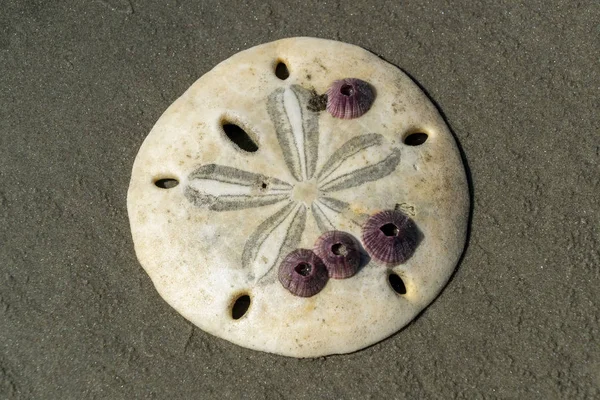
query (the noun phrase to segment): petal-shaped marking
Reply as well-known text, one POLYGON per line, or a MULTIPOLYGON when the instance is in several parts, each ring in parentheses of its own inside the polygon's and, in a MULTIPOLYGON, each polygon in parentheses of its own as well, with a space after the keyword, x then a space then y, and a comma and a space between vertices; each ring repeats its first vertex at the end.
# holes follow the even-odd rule
POLYGON ((233 196, 232 195, 216 196, 201 192, 194 188, 190 187, 186 187, 184 194, 187 199, 193 204, 198 207, 207 208, 213 211, 228 211, 259 207, 277 203, 290 197, 287 195, 267 195, 258 197, 254 196, 237 195, 233 196))
POLYGON ((200 166, 190 174, 184 192, 185 197, 195 206, 209 209, 215 211, 227 211, 265 206, 288 199, 292 186, 276 178, 272 178, 259 174, 250 173, 236 168, 214 164, 200 166))
POLYGON ((343 212, 344 211, 349 208, 349 203, 330 197, 323 197, 318 200, 324 205, 330 209, 339 213, 343 212))
POLYGON ((301 106, 300 109, 302 117, 302 123, 304 138, 304 142, 303 151, 305 159, 306 177, 307 180, 311 179, 315 174, 318 157, 319 136, 318 113, 315 112, 308 109, 308 105, 313 95, 313 93, 298 85, 293 85, 292 88, 296 94, 301 106))
POLYGON ((280 260, 284 256, 297 246, 304 230, 306 219, 306 208, 302 205, 296 203, 290 202, 260 224, 246 242, 242 255, 242 266, 253 271, 253 276, 258 279, 264 277, 280 260), (267 252, 269 257, 260 258, 261 248, 268 247, 267 252))
POLYGON ((392 173, 396 168, 400 161, 400 149, 392 149, 392 152, 386 158, 379 162, 353 171, 342 175, 320 185, 319 189, 326 192, 333 192, 358 186, 366 182, 374 181, 382 178, 392 173))
POLYGON ((351 209, 349 204, 347 203, 331 197, 322 197, 313 203, 317 205, 325 218, 334 229, 343 230, 340 226, 340 224, 344 219, 362 228, 363 223, 368 219, 368 215, 356 212, 351 209))
POLYGON ((212 180, 227 183, 235 184, 245 186, 254 186, 265 189, 262 184, 268 185, 269 189, 278 190, 288 190, 293 187, 289 184, 276 178, 271 178, 261 174, 257 174, 245 171, 232 167, 215 164, 208 164, 199 167, 191 173, 188 178, 189 180, 200 179, 212 180))
POLYGON ((293 210, 295 206, 295 203, 290 202, 281 209, 261 223, 251 235, 246 242, 242 255, 242 265, 247 267, 255 260, 261 246, 274 229, 278 227, 293 210))
POLYGON ((278 256, 274 265, 278 265, 287 254, 296 249, 301 240, 302 235, 305 229, 307 212, 306 208, 302 203, 299 208, 298 208, 290 225, 286 231, 285 238, 283 243, 279 250, 278 256))
POLYGON ((327 178, 328 176, 348 158, 363 150, 372 146, 383 144, 383 136, 380 134, 373 133, 359 136, 353 138, 344 143, 338 150, 333 153, 324 165, 320 172, 317 175, 318 181, 320 182, 327 178))
POLYGON ((288 88, 280 88, 276 90, 267 98, 267 110, 274 125, 279 143, 287 166, 291 173, 297 181, 311 179, 315 172, 318 154, 318 144, 319 138, 318 129, 318 113, 308 110, 307 105, 313 93, 297 85, 293 85, 288 88))
POLYGON ((287 166, 290 172, 296 180, 301 181, 301 170, 300 159, 291 126, 284 105, 284 100, 285 88, 279 88, 269 95, 267 102, 267 109, 270 117, 274 125, 279 143, 287 166))
POLYGON ((330 220, 324 212, 321 205, 319 205, 318 201, 314 201, 311 205, 311 211, 314 218, 320 231, 323 233, 328 231, 335 230, 335 226, 331 222, 330 220))

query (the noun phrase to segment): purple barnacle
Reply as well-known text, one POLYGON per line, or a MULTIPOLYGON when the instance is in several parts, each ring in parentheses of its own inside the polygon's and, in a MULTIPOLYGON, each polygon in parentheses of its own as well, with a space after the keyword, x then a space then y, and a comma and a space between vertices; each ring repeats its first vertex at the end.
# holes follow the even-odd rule
POLYGON ((417 226, 413 220, 400 211, 394 210, 385 210, 373 215, 368 219, 363 228, 362 235, 363 243, 368 254, 375 260, 387 266, 394 266, 405 262, 412 256, 418 245, 421 238, 421 234, 417 226))
POLYGON ((358 118, 364 114, 369 110, 375 99, 375 93, 373 88, 368 82, 355 78, 347 78, 334 81, 327 91, 327 104, 326 109, 334 118, 349 119, 358 118))
POLYGON ((360 249, 360 245, 356 239, 348 233, 340 231, 328 231, 321 235, 317 240, 314 247, 315 254, 322 259, 330 278, 339 279, 349 278, 356 273, 360 265, 361 256, 360 249))
POLYGON ((321 291, 328 281, 328 277, 327 270, 323 262, 313 251, 306 249, 296 249, 287 255, 280 264, 278 275, 280 283, 289 291, 294 295, 301 297, 310 297, 321 291))

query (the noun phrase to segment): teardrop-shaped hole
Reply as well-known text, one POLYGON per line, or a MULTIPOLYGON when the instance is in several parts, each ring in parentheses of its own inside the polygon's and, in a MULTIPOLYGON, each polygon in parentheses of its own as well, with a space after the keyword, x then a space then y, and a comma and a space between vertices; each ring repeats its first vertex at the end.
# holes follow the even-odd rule
POLYGON ((250 306, 251 302, 250 295, 245 294, 238 297, 235 301, 232 307, 231 311, 231 315, 234 320, 237 320, 243 317, 247 312, 250 306))
POLYGON ((176 179, 172 178, 161 178, 154 181, 155 186, 162 189, 170 189, 176 187, 179 183, 180 182, 176 179))
POLYGON ((402 295, 406 294, 406 288, 404 283, 401 277, 395 273, 391 273, 388 277, 388 282, 389 280, 390 285, 395 292, 402 295))
POLYGON ((413 146, 417 146, 421 145, 427 141, 428 137, 429 136, 425 133, 421 132, 410 133, 406 138, 405 136, 404 142, 406 145, 413 146))
POLYGON ((290 74, 287 66, 284 62, 280 61, 276 64, 275 70, 275 74, 278 78, 282 80, 286 80, 289 76, 290 74))
POLYGON ((229 122, 224 122, 222 126, 225 133, 230 140, 237 146, 242 150, 248 152, 255 152, 258 150, 258 146, 252 139, 244 129, 237 125, 229 122))

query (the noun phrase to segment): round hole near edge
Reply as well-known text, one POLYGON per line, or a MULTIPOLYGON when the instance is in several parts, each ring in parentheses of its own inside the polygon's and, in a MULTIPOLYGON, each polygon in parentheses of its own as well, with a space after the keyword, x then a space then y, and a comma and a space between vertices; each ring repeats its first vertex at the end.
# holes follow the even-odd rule
POLYGON ((415 132, 406 136, 403 141, 405 145, 412 146, 419 146, 426 142, 428 140, 428 136, 426 133, 422 132, 415 132))
POLYGON ((406 294, 406 287, 401 277, 395 273, 390 273, 388 276, 388 281, 391 287, 397 294, 401 294, 402 295, 406 294))
POLYGON ((282 80, 286 80, 289 76, 290 75, 289 70, 287 66, 284 62, 279 60, 276 65, 275 68, 275 74, 278 78, 282 80))
POLYGON ((238 320, 244 316, 247 312, 251 304, 251 300, 249 294, 244 294, 237 297, 233 304, 231 308, 231 316, 234 320, 238 320))
POLYGON ((177 179, 171 178, 162 178, 154 180, 154 185, 159 188, 162 189, 171 189, 177 186, 178 186, 179 182, 177 179))

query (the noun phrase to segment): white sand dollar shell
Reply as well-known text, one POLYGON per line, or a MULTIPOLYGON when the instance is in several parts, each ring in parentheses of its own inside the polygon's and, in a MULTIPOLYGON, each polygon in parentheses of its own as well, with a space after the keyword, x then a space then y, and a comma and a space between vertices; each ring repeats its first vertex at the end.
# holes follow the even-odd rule
POLYGON ((346 43, 310 38, 292 38, 261 45, 236 54, 200 78, 166 110, 143 143, 134 164, 128 196, 128 210, 136 254, 162 297, 186 318, 205 331, 245 347, 295 357, 311 357, 356 351, 390 336, 408 323, 437 296, 451 275, 464 246, 468 214, 468 190, 463 166, 453 137, 433 104, 403 72, 363 49, 346 43), (405 263, 391 267, 371 261, 349 279, 330 279, 320 292, 308 298, 294 296, 277 281, 278 264, 288 253, 297 248, 311 249, 323 231, 337 229, 361 238, 361 227, 371 214, 398 207, 413 219, 423 236, 415 252, 405 263), (338 119, 314 107, 315 94, 324 94, 333 81, 345 78, 358 78, 371 84, 377 95, 367 114, 351 120, 338 119), (412 142, 412 133, 425 132, 427 141, 417 146, 412 142), (390 282, 402 280, 406 293, 398 293, 390 282), (235 136, 242 129, 248 136, 235 136), (171 188, 168 179, 179 182, 171 188))

